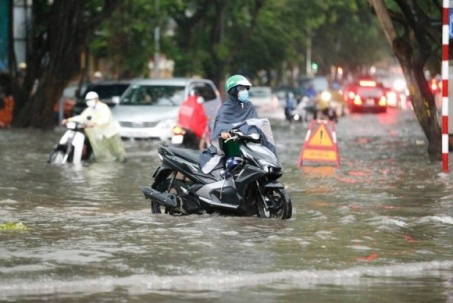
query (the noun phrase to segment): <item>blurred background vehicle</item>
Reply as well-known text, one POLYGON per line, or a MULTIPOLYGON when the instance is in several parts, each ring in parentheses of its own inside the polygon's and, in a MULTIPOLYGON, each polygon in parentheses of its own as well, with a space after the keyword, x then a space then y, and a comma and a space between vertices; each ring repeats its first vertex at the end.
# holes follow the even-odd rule
POLYGON ((329 88, 324 90, 317 94, 316 98, 317 106, 318 111, 323 112, 324 116, 328 113, 328 118, 333 121, 337 121, 338 117, 341 117, 347 114, 347 104, 343 95, 343 91, 338 83, 332 83, 329 88))
POLYGON ((272 91, 271 87, 263 86, 251 86, 249 93, 249 99, 254 105, 259 117, 264 117, 272 119, 285 119, 284 108, 277 97, 272 91))
POLYGON ((357 112, 361 111, 374 112, 387 112, 387 95, 388 89, 386 88, 380 83, 375 80, 370 78, 365 79, 361 79, 356 82, 349 84, 345 90, 344 95, 349 108, 350 112, 357 112))
MULTIPOLYGON (((308 122, 312 119, 316 119, 320 118, 327 119, 334 121, 348 113, 348 109, 347 104, 343 95, 343 89, 338 82, 334 81, 327 76, 323 76, 314 76, 301 78, 298 82, 298 87, 290 90, 295 93, 298 104, 293 114, 297 121, 304 122, 308 122)), ((279 95, 279 100, 283 100, 284 96, 288 94, 288 90, 283 88, 278 91, 279 95)))
POLYGON ((407 102, 409 98, 409 93, 407 87, 406 80, 402 74, 383 74, 376 76, 376 81, 380 82, 387 90, 387 103, 389 107, 405 109, 407 108, 407 102))
POLYGON ((72 111, 72 116, 80 114, 87 106, 85 102, 85 97, 88 92, 92 91, 96 92, 99 96, 100 100, 105 103, 110 107, 114 107, 118 102, 120 97, 130 85, 131 81, 125 80, 121 80, 117 81, 109 81, 93 83, 88 84, 84 89, 80 97, 75 104, 72 111))
POLYGON ((181 78, 164 78, 160 79, 150 79, 134 80, 121 97, 118 105, 112 108, 112 112, 115 119, 119 122, 120 128, 120 134, 122 138, 150 139, 158 139, 164 141, 169 141, 172 136, 172 129, 176 125, 178 117, 178 112, 181 104, 188 97, 190 90, 195 90, 199 96, 204 99, 203 105, 209 120, 208 124, 212 127, 217 111, 221 104, 221 100, 218 90, 212 81, 207 79, 181 78))

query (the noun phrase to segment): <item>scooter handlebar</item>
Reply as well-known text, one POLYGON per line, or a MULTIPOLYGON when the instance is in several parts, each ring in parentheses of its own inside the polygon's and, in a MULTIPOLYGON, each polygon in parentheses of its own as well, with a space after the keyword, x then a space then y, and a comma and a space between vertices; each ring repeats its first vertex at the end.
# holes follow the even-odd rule
POLYGON ((80 129, 86 128, 86 124, 84 123, 73 121, 69 121, 66 123, 66 127, 69 129, 75 130, 80 129))
POLYGON ((244 134, 238 129, 232 129, 230 133, 232 136, 224 141, 227 142, 231 140, 236 140, 243 139, 253 141, 257 141, 260 139, 260 135, 258 133, 244 134))

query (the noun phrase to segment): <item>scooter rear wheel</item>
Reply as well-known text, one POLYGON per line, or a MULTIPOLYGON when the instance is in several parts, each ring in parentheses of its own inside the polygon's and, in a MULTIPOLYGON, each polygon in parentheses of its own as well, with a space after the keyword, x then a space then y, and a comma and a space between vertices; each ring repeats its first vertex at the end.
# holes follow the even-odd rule
POLYGON ((272 218, 287 219, 291 218, 292 214, 292 203, 288 193, 285 189, 279 188, 267 188, 263 190, 262 196, 265 200, 268 207, 267 210, 264 202, 262 198, 259 198, 257 202, 257 213, 258 217, 267 218, 272 218))
MULTIPOLYGON (((178 180, 174 180, 171 187, 169 188, 171 179, 166 179, 159 183, 154 183, 151 187, 162 193, 171 193, 176 195, 180 194, 177 189, 181 187, 181 182, 178 180)), ((177 211, 171 210, 160 204, 151 200, 151 212, 154 214, 167 214, 175 216, 183 215, 183 214, 177 211)))

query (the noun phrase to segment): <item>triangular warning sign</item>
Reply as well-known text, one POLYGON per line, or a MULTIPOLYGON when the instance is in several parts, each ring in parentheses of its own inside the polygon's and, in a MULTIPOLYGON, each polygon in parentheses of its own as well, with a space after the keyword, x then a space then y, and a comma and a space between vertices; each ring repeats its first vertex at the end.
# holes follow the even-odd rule
POLYGON ((335 163, 338 167, 340 164, 333 121, 314 120, 310 123, 309 127, 304 145, 301 151, 299 159, 299 167, 305 162, 316 163, 335 163))
POLYGON ((333 139, 331 137, 330 133, 324 124, 320 124, 319 126, 311 136, 306 143, 306 145, 312 146, 333 147, 334 145, 333 139))

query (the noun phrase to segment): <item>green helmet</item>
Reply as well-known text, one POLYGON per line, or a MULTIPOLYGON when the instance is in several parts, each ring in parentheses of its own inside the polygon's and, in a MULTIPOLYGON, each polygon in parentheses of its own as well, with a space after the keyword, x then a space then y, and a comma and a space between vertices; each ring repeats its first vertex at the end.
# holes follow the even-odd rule
POLYGON ((225 91, 227 92, 232 88, 239 85, 249 86, 249 87, 253 85, 243 76, 241 75, 234 75, 227 79, 227 80, 225 84, 225 91))

